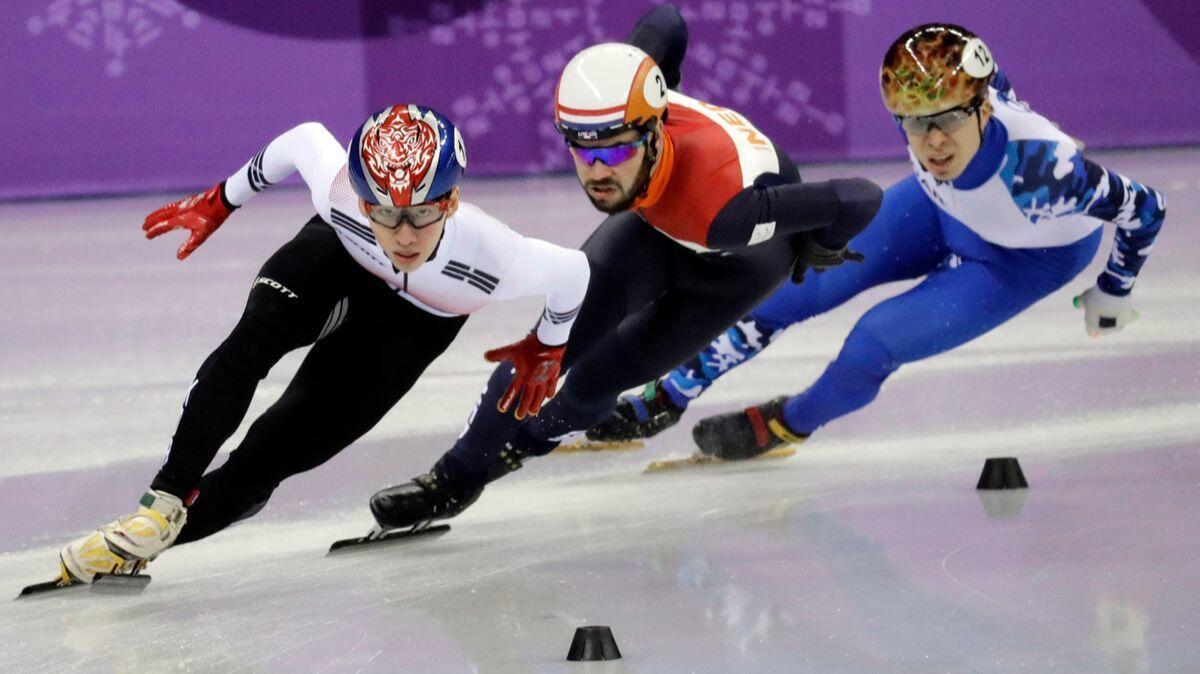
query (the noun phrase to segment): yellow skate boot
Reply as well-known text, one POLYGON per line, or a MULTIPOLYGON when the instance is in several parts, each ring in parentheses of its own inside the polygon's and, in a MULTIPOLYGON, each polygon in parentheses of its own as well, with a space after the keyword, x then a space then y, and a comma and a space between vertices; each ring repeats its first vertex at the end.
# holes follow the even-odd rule
POLYGON ((92 582, 97 573, 112 574, 132 574, 137 572, 174 542, 186 521, 186 509, 179 498, 161 491, 148 491, 142 498, 137 512, 123 517, 63 547, 60 552, 62 582, 92 582))

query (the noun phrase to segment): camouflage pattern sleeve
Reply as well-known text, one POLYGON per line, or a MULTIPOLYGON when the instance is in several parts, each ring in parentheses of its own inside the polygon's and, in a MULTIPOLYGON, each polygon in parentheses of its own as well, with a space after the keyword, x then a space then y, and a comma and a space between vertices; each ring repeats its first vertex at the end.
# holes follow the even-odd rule
POLYGON ((1097 189, 1097 194, 1086 207, 1085 214, 1117 224, 1113 247, 1105 271, 1098 277, 1097 284, 1106 293, 1120 296, 1129 294, 1140 270, 1150 252, 1165 218, 1166 206, 1165 197, 1157 191, 1084 159, 1083 163, 1098 185, 1107 183, 1107 189, 1097 189))
POLYGON ((1107 294, 1128 295, 1165 218, 1165 197, 1160 193, 1088 160, 1071 143, 1039 140, 1025 140, 1009 144, 1007 160, 1001 168, 1002 177, 1009 186, 1014 201, 1032 222, 1037 223, 1068 215, 1087 215, 1117 225, 1113 249, 1105 271, 1096 282, 1107 294))

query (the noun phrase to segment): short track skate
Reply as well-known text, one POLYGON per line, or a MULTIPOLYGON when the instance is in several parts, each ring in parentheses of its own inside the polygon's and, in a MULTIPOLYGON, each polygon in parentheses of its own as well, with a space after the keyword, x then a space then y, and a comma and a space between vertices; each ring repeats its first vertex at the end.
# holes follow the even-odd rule
POLYGON ((18 599, 64 590, 88 588, 94 593, 103 594, 135 595, 141 593, 149 583, 151 579, 149 575, 138 573, 131 574, 97 574, 91 583, 84 582, 72 579, 66 582, 61 579, 27 586, 20 591, 18 599))

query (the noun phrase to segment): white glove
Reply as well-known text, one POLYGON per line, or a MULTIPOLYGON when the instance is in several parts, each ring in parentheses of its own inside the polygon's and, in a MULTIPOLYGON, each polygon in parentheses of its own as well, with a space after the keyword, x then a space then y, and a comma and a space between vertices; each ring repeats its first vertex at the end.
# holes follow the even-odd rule
POLYGON ((1140 314, 1133 306, 1131 295, 1117 296, 1106 293, 1095 285, 1073 299, 1074 306, 1085 310, 1085 328, 1088 335, 1094 337, 1119 331, 1127 324, 1139 318, 1140 314))

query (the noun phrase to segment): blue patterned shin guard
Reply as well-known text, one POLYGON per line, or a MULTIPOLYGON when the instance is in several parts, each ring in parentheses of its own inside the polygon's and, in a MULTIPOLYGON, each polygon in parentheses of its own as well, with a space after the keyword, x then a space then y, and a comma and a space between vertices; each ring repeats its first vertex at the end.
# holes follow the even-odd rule
POLYGON ((694 399, 700 396, 717 378, 758 354, 782 332, 781 328, 770 326, 756 319, 753 314, 740 320, 720 335, 704 350, 670 372, 663 380, 663 388, 676 406, 684 408, 694 399))

